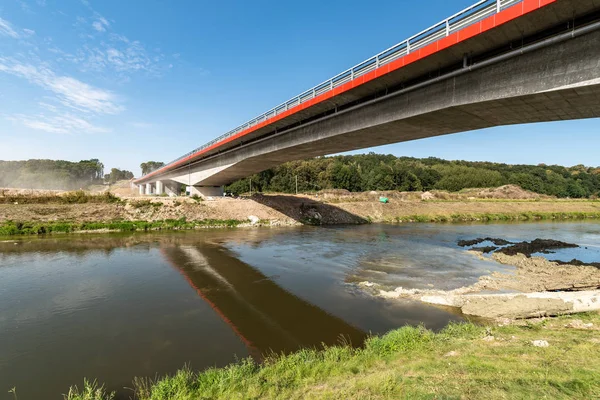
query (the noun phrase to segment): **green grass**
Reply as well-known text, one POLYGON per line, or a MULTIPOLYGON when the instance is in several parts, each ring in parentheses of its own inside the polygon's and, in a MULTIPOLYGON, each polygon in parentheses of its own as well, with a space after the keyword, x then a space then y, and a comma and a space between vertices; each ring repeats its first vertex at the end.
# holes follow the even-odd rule
POLYGON ((53 193, 36 195, 26 194, 11 194, 6 190, 0 190, 0 204, 12 204, 16 203, 21 204, 73 204, 96 203, 118 203, 122 201, 119 197, 108 191, 100 194, 91 194, 82 190, 62 193, 57 195, 53 193))
MULTIPOLYGON (((202 372, 195 372, 186 367, 172 375, 155 380, 138 378, 132 383, 138 400, 245 399, 267 398, 274 399, 543 399, 591 399, 600 397, 600 347, 597 330, 580 330, 564 327, 569 321, 576 318, 600 327, 600 314, 591 313, 569 317, 562 317, 539 323, 530 323, 523 326, 482 326, 469 323, 451 324, 438 333, 419 327, 402 327, 383 336, 369 338, 363 347, 357 349, 346 346, 328 347, 321 349, 304 349, 289 355, 270 355, 261 366, 249 358, 223 368, 211 368, 202 372), (531 346, 531 340, 546 339, 551 347, 541 348, 531 346), (482 340, 489 335, 495 336, 493 341, 482 340)), ((98 399, 93 397, 70 397, 69 400, 98 399)))
POLYGON ((178 220, 170 219, 150 222, 146 221, 119 221, 97 222, 30 222, 6 221, 0 224, 0 236, 27 235, 34 235, 58 233, 67 233, 106 230, 124 232, 166 230, 188 230, 212 227, 218 228, 225 227, 236 227, 250 221, 209 219, 194 221, 187 221, 183 218, 178 220))
POLYGON ((411 215, 395 217, 394 222, 402 223, 403 222, 447 222, 494 221, 527 221, 550 220, 573 220, 600 219, 600 212, 522 212, 518 213, 483 213, 461 214, 439 215, 411 215))
POLYGON ((147 199, 142 200, 133 201, 129 202, 129 204, 136 209, 150 207, 159 208, 163 206, 163 202, 152 202, 154 201, 147 199))
POLYGON ((90 381, 85 378, 83 386, 81 390, 76 386, 70 388, 68 393, 62 397, 66 400, 110 400, 114 399, 114 393, 106 391, 104 387, 99 385, 96 381, 90 381))

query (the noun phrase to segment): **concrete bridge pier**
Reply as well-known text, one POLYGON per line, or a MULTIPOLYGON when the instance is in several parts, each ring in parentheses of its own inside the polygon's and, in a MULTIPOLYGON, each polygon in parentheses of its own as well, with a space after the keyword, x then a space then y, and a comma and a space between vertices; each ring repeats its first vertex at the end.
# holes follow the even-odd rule
POLYGON ((152 185, 151 183, 147 183, 145 186, 145 194, 147 195, 151 195, 152 193, 152 185))
POLYGON ((170 196, 174 196, 172 195, 179 196, 181 193, 181 184, 177 182, 171 181, 170 182, 166 182, 164 186, 165 192, 170 196))
POLYGON ((156 195, 161 195, 166 192, 164 192, 164 185, 163 181, 156 181, 156 195))
POLYGON ((190 193, 188 194, 191 196, 197 195, 203 197, 222 197, 224 193, 224 186, 189 186, 188 189, 190 193))
POLYGON ((145 193, 145 184, 140 184, 139 186, 138 184, 139 194, 140 195, 144 195, 145 193))

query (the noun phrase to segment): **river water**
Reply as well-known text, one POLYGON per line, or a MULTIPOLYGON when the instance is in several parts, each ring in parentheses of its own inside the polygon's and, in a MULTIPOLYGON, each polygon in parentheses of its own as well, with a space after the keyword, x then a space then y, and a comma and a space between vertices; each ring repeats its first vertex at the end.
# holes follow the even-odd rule
POLYGON ((154 376, 173 372, 187 363, 196 369, 224 365, 249 356, 259 360, 268 352, 288 352, 299 348, 346 342, 359 346, 367 335, 381 333, 406 324, 422 324, 434 330, 462 317, 455 312, 408 301, 388 301, 364 295, 355 284, 366 280, 390 287, 454 289, 475 282, 479 276, 494 271, 509 271, 513 268, 478 259, 456 245, 457 240, 491 236, 513 241, 552 238, 586 246, 550 255, 552 259, 600 261, 600 223, 531 223, 527 224, 452 225, 432 224, 218 230, 140 234, 76 235, 39 238, 6 238, 0 241, 0 399, 13 398, 7 391, 15 386, 19 399, 60 399, 71 384, 81 384, 84 377, 97 379, 126 399, 131 393, 126 390, 135 376, 154 376))

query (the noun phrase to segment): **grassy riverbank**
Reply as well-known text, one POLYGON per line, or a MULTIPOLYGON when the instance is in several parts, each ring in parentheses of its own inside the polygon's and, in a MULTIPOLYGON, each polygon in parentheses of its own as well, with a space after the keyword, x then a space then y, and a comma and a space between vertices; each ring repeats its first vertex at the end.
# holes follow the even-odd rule
POLYGON ((183 219, 177 220, 145 221, 122 221, 100 222, 23 222, 7 221, 0 224, 0 236, 27 235, 33 235, 57 233, 70 233, 103 231, 116 232, 151 231, 162 230, 189 230, 203 228, 211 228, 236 227, 240 225, 249 223, 249 221, 233 220, 218 220, 210 219, 195 221, 187 221, 183 219))
MULTIPOLYGON (((85 222, 59 221, 6 221, 0 223, 0 236, 33 235, 59 233, 116 232, 152 231, 163 230, 190 230, 202 228, 212 228, 235 227, 245 224, 249 224, 250 220, 222 219, 207 219, 188 221, 184 218, 149 221, 127 221, 119 220, 106 222, 102 221, 95 222, 91 221, 85 222)), ((367 217, 363 223, 375 222, 392 223, 449 223, 507 221, 577 220, 600 219, 600 212, 520 212, 518 213, 482 213, 464 214, 432 215, 422 214, 400 216, 390 219, 374 221, 367 217)), ((260 220, 261 225, 270 224, 270 220, 260 220)), ((311 225, 318 225, 322 222, 318 220, 311 225)))
POLYGON ((408 215, 395 217, 392 221, 397 223, 408 222, 466 222, 481 221, 485 222, 494 221, 531 221, 554 220, 573 220, 600 219, 600 212, 517 212, 513 213, 472 213, 460 214, 438 215, 408 215))
MULTIPOLYGON (((198 374, 186 368, 173 375, 153 381, 149 379, 136 379, 133 385, 138 400, 154 400, 270 398, 383 399, 391 398, 430 399, 507 399, 518 398, 587 399, 600 397, 600 358, 591 355, 600 353, 600 314, 595 313, 550 319, 520 326, 480 326, 472 324, 451 324, 438 334, 422 328, 404 327, 382 336, 369 339, 363 349, 355 349, 345 346, 327 348, 323 350, 302 350, 291 355, 269 357, 261 367, 249 359, 224 368, 207 370, 198 374), (536 347, 531 343, 537 340, 547 341, 549 347, 536 347)), ((87 383, 82 391, 72 388, 67 400, 102 400, 112 398, 102 390, 87 383)))

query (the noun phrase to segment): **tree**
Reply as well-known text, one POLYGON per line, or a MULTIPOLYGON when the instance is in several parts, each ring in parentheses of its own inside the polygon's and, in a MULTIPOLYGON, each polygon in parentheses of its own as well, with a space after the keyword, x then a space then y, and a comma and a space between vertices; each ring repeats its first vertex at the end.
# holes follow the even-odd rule
MULTIPOLYGON (((515 184, 534 192, 561 197, 588 197, 600 191, 600 169, 579 165, 569 168, 556 165, 512 165, 488 162, 448 161, 433 157, 424 159, 370 153, 355 155, 324 157, 286 163, 252 176, 253 190, 290 193, 294 193, 296 177, 298 178, 298 189, 303 192, 330 188, 345 189, 352 191, 385 190, 414 191, 437 189, 453 191, 459 191, 466 188, 496 187, 507 184, 515 184)), ((229 185, 238 191, 248 187, 248 179, 246 178, 229 185)))
POLYGON ((110 173, 105 175, 104 178, 105 182, 112 184, 116 183, 117 181, 124 180, 129 180, 133 178, 134 176, 132 172, 115 168, 112 168, 110 173))
POLYGON ((140 167, 142 171, 142 175, 145 175, 165 166, 164 162, 151 161, 147 161, 147 162, 142 163, 141 162, 140 167))

